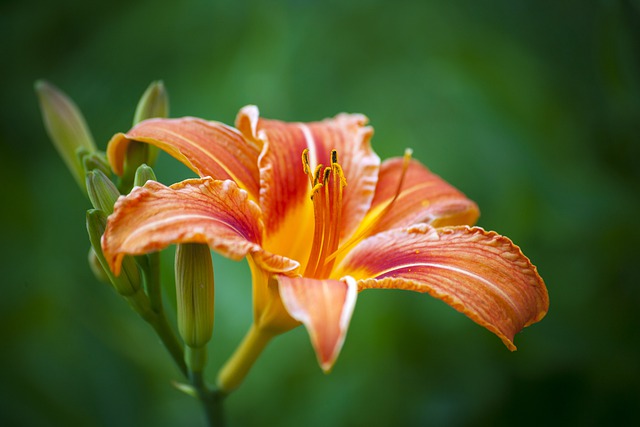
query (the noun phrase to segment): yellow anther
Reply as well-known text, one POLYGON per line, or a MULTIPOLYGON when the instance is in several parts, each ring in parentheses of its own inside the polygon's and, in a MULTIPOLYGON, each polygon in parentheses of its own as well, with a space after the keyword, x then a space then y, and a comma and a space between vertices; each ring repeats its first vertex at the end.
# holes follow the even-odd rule
POLYGON ((331 165, 336 164, 338 163, 337 150, 335 150, 335 149, 331 151, 331 165))
POLYGON ((323 183, 326 184, 328 183, 331 173, 331 170, 333 170, 329 167, 327 167, 324 169, 323 178, 323 183))
POLYGON ((323 187, 323 184, 321 183, 315 184, 311 191, 311 195, 310 197, 312 201, 315 195, 319 190, 319 189, 323 187))
POLYGON ((319 182, 320 184, 321 173, 322 175, 322 169, 325 167, 321 164, 319 164, 316 168, 313 175, 314 175, 313 182, 314 188, 319 182))
POLYGON ((304 173, 308 175, 310 171, 309 153, 309 149, 304 149, 302 153, 302 157, 303 169, 304 173))
POLYGON ((336 163, 332 164, 333 171, 336 176, 339 180, 342 187, 344 187, 347 185, 347 181, 345 176, 344 175, 343 170, 340 164, 336 163))

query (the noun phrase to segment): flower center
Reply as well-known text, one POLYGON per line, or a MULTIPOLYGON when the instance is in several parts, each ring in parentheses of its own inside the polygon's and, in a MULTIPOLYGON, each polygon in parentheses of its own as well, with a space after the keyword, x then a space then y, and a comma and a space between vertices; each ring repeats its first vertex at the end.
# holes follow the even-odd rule
POLYGON ((304 173, 309 177, 311 188, 311 199, 314 211, 314 235, 311 250, 304 273, 305 277, 324 279, 329 278, 336 260, 343 256, 357 244, 372 233, 375 228, 393 207, 401 193, 412 155, 412 149, 405 150, 401 172, 394 195, 385 205, 378 210, 369 213, 360 226, 349 238, 340 245, 340 239, 343 196, 343 190, 347 183, 342 168, 338 162, 337 151, 331 150, 331 165, 326 167, 320 163, 312 172, 310 165, 308 148, 302 152, 302 160, 304 173))
POLYGON ((331 165, 326 167, 320 163, 312 172, 309 160, 309 153, 306 148, 302 154, 303 170, 309 178, 311 189, 311 199, 314 211, 314 234, 312 246, 304 274, 305 277, 322 278, 328 278, 335 262, 335 257, 327 258, 337 250, 339 243, 343 196, 343 188, 347 185, 342 168, 338 162, 336 149, 331 151, 331 165))

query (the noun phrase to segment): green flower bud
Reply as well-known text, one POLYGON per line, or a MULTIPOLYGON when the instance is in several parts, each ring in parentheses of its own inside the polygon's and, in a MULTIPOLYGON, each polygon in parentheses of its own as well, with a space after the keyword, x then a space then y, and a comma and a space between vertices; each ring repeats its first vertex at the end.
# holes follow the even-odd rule
MULTIPOLYGON (((135 113, 133 123, 134 125, 144 120, 152 118, 165 118, 169 116, 169 103, 168 94, 162 81, 157 81, 150 84, 138 103, 135 113)), ((160 151, 157 147, 148 145, 146 158, 143 162, 153 167, 160 151)))
POLYGON ((156 176, 152 168, 145 164, 144 164, 137 168, 135 175, 134 182, 134 186, 143 186, 148 180, 157 181, 156 176))
POLYGON ((214 320, 214 279, 213 266, 209 246, 202 244, 178 244, 176 251, 175 267, 176 283, 177 317, 179 333, 187 346, 196 351, 187 351, 187 362, 192 371, 201 372, 206 361, 206 355, 201 350, 211 338, 214 320))
POLYGON ((134 117, 133 124, 135 125, 144 120, 151 118, 164 118, 168 117, 169 111, 169 105, 168 94, 162 81, 157 81, 152 83, 151 83, 142 96, 137 106, 134 117))
POLYGON ((137 266, 133 257, 129 256, 125 256, 122 263, 122 271, 120 275, 116 277, 112 272, 104 256, 101 246, 101 238, 106 228, 107 219, 105 213, 100 210, 95 209, 87 211, 86 219, 87 229, 92 247, 99 262, 111 282, 118 293, 124 296, 131 296, 137 293, 141 286, 141 276, 137 266))
POLYGON ((39 99, 41 112, 46 130, 55 147, 80 186, 84 189, 84 173, 83 166, 76 154, 78 150, 83 148, 90 152, 96 151, 96 147, 85 120, 75 103, 63 93, 54 86, 44 81, 38 81, 34 86, 39 99))
POLYGON ((90 200, 95 209, 99 209, 108 215, 112 213, 114 208, 114 205, 120 194, 116 186, 103 172, 98 169, 94 169, 86 174, 86 182, 87 192, 90 200))

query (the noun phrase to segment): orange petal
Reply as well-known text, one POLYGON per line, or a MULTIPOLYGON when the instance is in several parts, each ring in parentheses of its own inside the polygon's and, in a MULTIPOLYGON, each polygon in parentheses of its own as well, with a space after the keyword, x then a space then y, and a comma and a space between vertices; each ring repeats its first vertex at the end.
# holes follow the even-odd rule
POLYGON ((247 192, 241 189, 231 180, 222 181, 205 178, 184 181, 169 187, 150 180, 142 187, 135 188, 128 196, 117 199, 113 214, 109 216, 107 226, 102 242, 104 255, 115 274, 119 274, 121 261, 125 254, 137 255, 160 250, 173 243, 203 243, 227 257, 237 260, 249 254, 264 268, 270 271, 289 271, 298 267, 296 262, 265 252, 261 246, 263 226, 259 207, 248 198, 247 192))
POLYGON ((304 259, 308 256, 308 240, 312 237, 313 211, 309 198, 310 192, 309 181, 303 170, 301 155, 310 142, 303 125, 260 119, 256 107, 244 107, 236 122, 245 139, 264 145, 258 161, 260 176, 260 204, 263 214, 268 239, 265 243, 267 249, 299 260, 304 259))
MULTIPOLYGON (((391 207, 375 225, 369 235, 388 229, 406 227, 421 222, 428 223, 436 227, 459 225, 473 225, 480 214, 477 205, 463 194, 417 161, 412 160, 407 168, 400 194, 391 207)), ((385 207, 396 195, 403 170, 403 158, 391 158, 382 163, 375 195, 370 212, 366 219, 365 224, 372 220, 383 211, 385 207)))
POLYGON ((167 152, 190 168, 201 177, 208 176, 221 180, 232 179, 242 188, 247 190, 256 201, 259 193, 259 176, 257 161, 261 147, 251 142, 246 141, 236 129, 218 122, 207 121, 195 118, 182 118, 180 119, 152 119, 141 122, 125 134, 116 134, 109 143, 107 154, 112 167, 118 176, 122 174, 124 161, 129 143, 134 140, 154 145, 167 152))
POLYGON ((279 292, 285 307, 291 316, 304 324, 308 331, 320 365, 325 372, 329 372, 334 364, 342 347, 355 304, 357 295, 357 286, 352 277, 346 277, 341 280, 320 280, 301 277, 288 277, 280 274, 277 278, 279 285, 279 292))
POLYGON ((345 259, 339 268, 339 273, 351 275, 359 280, 359 289, 380 288, 391 288, 425 292, 442 300, 500 337, 510 350, 516 349, 513 343, 514 335, 523 328, 542 319, 548 310, 549 301, 546 287, 536 268, 508 238, 479 228, 466 226, 435 229, 424 223, 407 229, 394 229, 371 237, 361 242, 345 259))

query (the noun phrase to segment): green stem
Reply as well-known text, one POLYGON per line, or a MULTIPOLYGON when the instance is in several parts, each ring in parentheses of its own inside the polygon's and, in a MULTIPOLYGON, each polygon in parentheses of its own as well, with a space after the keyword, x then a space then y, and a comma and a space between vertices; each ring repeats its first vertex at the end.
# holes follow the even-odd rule
POLYGON ((185 356, 186 364, 188 368, 191 373, 201 373, 204 369, 207 359, 207 350, 206 345, 202 347, 196 348, 187 345, 185 348, 185 356))
POLYGON ((260 328, 253 324, 243 340, 235 352, 222 368, 218 375, 217 383, 220 391, 224 393, 229 393, 238 387, 244 379, 255 362, 274 335, 260 328))
POLYGON ((145 271, 147 282, 147 290, 152 310, 157 313, 163 312, 162 295, 160 283, 160 252, 154 252, 147 255, 148 259, 148 264, 145 271))
POLYGON ((145 281, 145 288, 148 295, 148 303, 149 309, 147 313, 140 313, 144 320, 152 326, 174 360, 180 370, 186 378, 190 378, 184 358, 184 350, 182 345, 168 321, 163 309, 161 288, 160 283, 160 262, 159 253, 155 252, 145 256, 139 256, 135 259, 143 272, 145 281))
POLYGON ((188 378, 189 376, 186 364, 184 358, 184 350, 182 345, 175 334, 163 312, 157 314, 151 319, 147 321, 154 329, 164 345, 167 349, 182 373, 188 378))
POLYGON ((201 403, 204 411, 208 427, 224 427, 225 423, 223 407, 223 400, 225 395, 219 391, 215 391, 208 390, 204 382, 201 372, 191 372, 191 383, 197 393, 197 396, 201 403))
POLYGON ((194 348, 187 345, 185 349, 185 356, 186 362, 190 375, 191 384, 196 394, 202 405, 207 421, 207 425, 211 427, 219 427, 224 425, 224 420, 222 403, 223 395, 217 391, 212 391, 208 389, 204 381, 202 373, 206 364, 207 354, 207 350, 206 346, 194 348))
POLYGON ((209 427, 225 427, 225 421, 223 407, 223 401, 224 395, 218 393, 210 392, 205 396, 201 396, 200 400, 202 404, 209 427))

